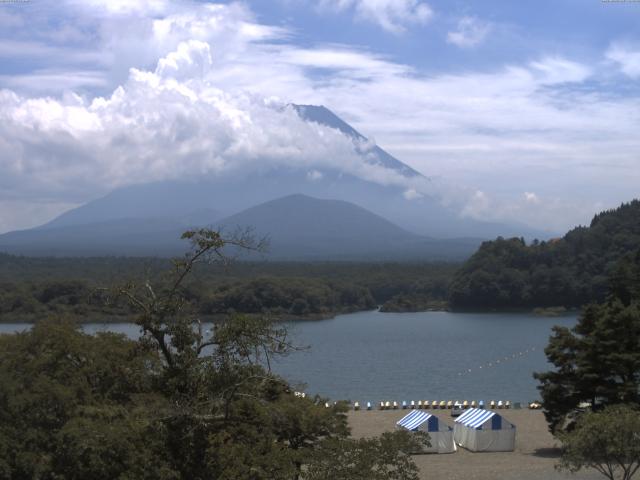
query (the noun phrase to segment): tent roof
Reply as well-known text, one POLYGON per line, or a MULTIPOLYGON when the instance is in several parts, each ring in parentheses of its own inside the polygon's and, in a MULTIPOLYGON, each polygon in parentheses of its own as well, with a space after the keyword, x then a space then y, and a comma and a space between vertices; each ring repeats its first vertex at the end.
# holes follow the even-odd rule
POLYGON ((462 414, 454 421, 470 428, 477 428, 493 417, 498 414, 495 412, 490 410, 478 409, 469 409, 462 414))
POLYGON ((429 420, 433 415, 423 411, 414 410, 397 422, 397 425, 403 427, 408 430, 413 430, 417 428, 421 425, 429 420))

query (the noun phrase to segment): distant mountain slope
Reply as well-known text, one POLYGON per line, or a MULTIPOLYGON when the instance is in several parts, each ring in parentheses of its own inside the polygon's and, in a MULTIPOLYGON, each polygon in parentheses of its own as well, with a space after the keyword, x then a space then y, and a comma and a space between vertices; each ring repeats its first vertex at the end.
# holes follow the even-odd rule
MULTIPOLYGON (((252 227, 257 236, 268 236, 271 242, 270 249, 264 258, 276 260, 376 260, 389 259, 399 260, 420 259, 449 260, 466 258, 481 242, 477 239, 439 240, 426 238, 406 231, 385 219, 349 202, 334 200, 323 200, 301 195, 292 195, 255 206, 217 222, 206 222, 210 225, 232 231, 237 228, 252 227)), ((169 256, 182 254, 188 245, 178 238, 188 226, 163 219, 146 220, 138 219, 123 219, 104 222, 37 229, 0 235, 0 251, 16 254, 62 256, 136 255, 169 256)))
MULTIPOLYGON (((314 122, 339 130, 350 137, 366 143, 368 139, 324 106, 302 105, 292 105, 303 119, 314 122)), ((381 148, 376 145, 369 154, 374 162, 397 171, 408 177, 419 176, 423 175, 397 159, 381 148)))
POLYGON ((324 200, 298 194, 267 202, 220 221, 218 225, 228 229, 252 225, 257 236, 267 235, 270 240, 269 257, 279 259, 367 259, 372 260, 387 259, 434 258, 458 259, 466 257, 480 241, 476 239, 464 239, 443 241, 427 238, 411 233, 357 205, 339 200, 324 200))
MULTIPOLYGON (((485 222, 460 217, 456 211, 442 205, 437 199, 428 197, 407 199, 403 187, 372 182, 339 170, 308 165, 300 168, 284 167, 261 168, 236 174, 200 178, 196 180, 176 180, 134 185, 117 189, 107 195, 64 213, 38 229, 45 229, 94 224, 135 218, 145 220, 164 218, 170 223, 191 224, 209 223, 262 203, 291 194, 300 193, 319 198, 339 199, 356 204, 388 219, 406 230, 429 237, 442 238, 462 237, 491 238, 498 236, 523 235, 528 238, 545 238, 549 235, 520 226, 485 222)), ((333 128, 365 144, 366 138, 323 106, 295 105, 295 109, 303 119, 333 128)), ((362 152, 362 162, 382 164, 408 178, 414 178, 422 175, 378 147, 367 146, 362 152)))
POLYGON ((594 217, 589 227, 577 227, 560 239, 527 245, 520 239, 502 239, 483 243, 479 250, 470 258, 456 275, 450 289, 451 304, 457 308, 505 308, 561 306, 578 307, 588 302, 603 300, 608 288, 608 278, 613 272, 621 258, 640 249, 640 201, 634 200, 615 209, 603 212, 594 217))
POLYGON ((180 241, 178 232, 186 230, 187 226, 166 218, 156 219, 127 218, 79 225, 72 225, 11 232, 0 236, 0 252, 22 255, 37 256, 169 256, 182 252, 186 249, 186 244, 180 241))

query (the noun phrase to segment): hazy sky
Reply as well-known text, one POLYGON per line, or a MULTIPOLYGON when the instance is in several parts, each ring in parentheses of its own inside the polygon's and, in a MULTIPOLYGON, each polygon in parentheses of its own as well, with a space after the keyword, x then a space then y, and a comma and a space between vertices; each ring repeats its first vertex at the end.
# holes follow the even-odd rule
MULTIPOLYGON (((67 209, 107 193, 118 186, 161 179, 197 177, 204 174, 302 162, 312 168, 336 165, 331 157, 349 153, 344 141, 326 132, 306 128, 277 106, 291 102, 325 105, 392 154, 428 177, 438 178, 458 200, 463 214, 481 219, 521 221, 540 228, 559 231, 589 220, 593 213, 639 196, 640 178, 640 2, 595 0, 459 0, 258 0, 236 3, 107 0, 59 1, 0 2, 0 232, 37 225, 67 209)), ((368 172, 369 178, 384 178, 384 172, 368 172)))

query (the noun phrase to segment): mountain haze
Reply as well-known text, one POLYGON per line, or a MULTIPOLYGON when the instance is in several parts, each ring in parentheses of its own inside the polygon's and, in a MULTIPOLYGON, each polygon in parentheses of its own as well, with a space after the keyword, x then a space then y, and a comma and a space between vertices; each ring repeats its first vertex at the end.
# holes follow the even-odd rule
MULTIPOLYGON (((321 257, 329 255, 358 256, 367 252, 379 254, 392 250, 395 258, 414 255, 436 257, 443 252, 435 239, 460 238, 494 238, 499 235, 531 237, 545 235, 520 226, 489 223, 461 217, 453 210, 445 207, 434 197, 407 194, 405 187, 366 180, 335 168, 290 167, 265 165, 248 172, 203 177, 196 180, 171 180, 121 187, 102 197, 64 213, 46 224, 30 230, 0 235, 0 248, 13 253, 48 255, 79 255, 98 254, 121 255, 162 255, 173 254, 184 246, 171 237, 171 232, 180 232, 188 227, 228 223, 242 219, 245 226, 266 227, 265 218, 282 221, 277 211, 287 205, 286 215, 291 221, 283 226, 288 236, 280 238, 278 231, 268 231, 275 241, 273 256, 300 258, 311 252, 321 257), (362 231, 349 240, 343 235, 345 250, 334 251, 327 247, 331 242, 330 231, 322 232, 324 236, 305 235, 293 233, 315 231, 307 219, 320 217, 310 206, 308 198, 340 200, 342 204, 323 204, 325 217, 337 214, 335 226, 339 224, 348 204, 359 207, 362 231), (378 239, 376 235, 365 235, 369 246, 358 250, 359 235, 376 225, 381 228, 384 218, 388 228, 378 239), (268 203, 276 199, 298 194, 307 195, 295 201, 268 203), (263 217, 250 210, 258 206, 267 215, 263 217), (420 241, 423 247, 414 249, 420 241), (425 236, 432 240, 425 244, 425 236)), ((337 130, 354 141, 355 150, 361 156, 363 169, 369 165, 382 166, 407 181, 429 182, 428 178, 397 159, 376 145, 325 107, 308 105, 292 105, 296 112, 305 121, 337 130)), ((464 247, 457 255, 469 253, 464 247)))
POLYGON ((256 237, 267 237, 270 241, 269 250, 262 257, 274 260, 353 260, 460 259, 468 257, 479 244, 479 239, 436 240, 410 233, 385 219, 349 202, 337 200, 324 200, 298 194, 277 199, 250 208, 218 221, 188 225, 167 219, 126 219, 93 223, 84 225, 70 225, 10 233, 0 236, 0 251, 17 254, 63 256, 141 255, 164 256, 180 255, 188 245, 179 239, 182 232, 191 227, 208 226, 222 229, 229 234, 238 229, 252 228, 256 237))
POLYGON ((351 203, 339 200, 322 200, 302 195, 292 195, 256 206, 220 221, 217 226, 229 229, 252 225, 257 236, 267 236, 270 241, 269 257, 277 259, 356 259, 365 260, 426 258, 433 259, 458 259, 467 257, 481 241, 476 239, 463 239, 444 241, 426 238, 409 232, 385 219, 351 203))

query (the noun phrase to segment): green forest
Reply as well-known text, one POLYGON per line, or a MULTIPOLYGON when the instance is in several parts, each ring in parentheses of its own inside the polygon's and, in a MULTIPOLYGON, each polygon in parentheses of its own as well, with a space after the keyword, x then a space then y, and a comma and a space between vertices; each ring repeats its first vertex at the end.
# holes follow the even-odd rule
POLYGON ((408 432, 388 432, 374 438, 358 439, 351 438, 344 403, 326 404, 324 399, 298 396, 285 381, 270 370, 270 359, 294 352, 297 347, 290 343, 286 329, 258 316, 231 315, 209 332, 197 327, 194 306, 184 286, 198 265, 211 257, 215 261, 226 241, 215 231, 186 232, 194 248, 184 259, 176 260, 166 275, 155 275, 140 283, 123 280, 109 292, 129 308, 143 336, 137 341, 115 333, 84 334, 72 320, 49 318, 25 332, 0 336, 0 479, 133 480, 192 480, 213 478, 231 480, 310 480, 366 478, 373 480, 417 480, 418 469, 409 454, 429 444, 428 435, 413 435, 408 432))
MULTIPOLYGON (((185 295, 202 316, 214 318, 232 313, 269 315, 272 319, 305 318, 326 318, 342 313, 373 309, 380 304, 385 311, 421 310, 430 305, 445 305, 450 281, 459 264, 449 263, 366 263, 332 262, 305 263, 247 262, 238 261, 222 268, 199 264, 183 287, 185 295)), ((132 314, 130 307, 112 295, 109 287, 124 280, 139 282, 150 276, 160 276, 171 265, 169 260, 157 258, 37 258, 0 255, 0 319, 4 322, 34 322, 49 315, 67 315, 81 318, 85 321, 117 321, 132 314)))
MULTIPOLYGON (((620 259, 640 246, 640 201, 635 200, 616 209, 597 214, 588 227, 577 227, 558 240, 525 242, 522 238, 498 239, 484 243, 466 263, 352 262, 259 262, 237 261, 221 269, 199 264, 183 287, 185 296, 202 317, 214 319, 232 313, 267 315, 274 319, 322 319, 345 313, 379 308, 387 312, 401 312, 450 309, 454 310, 527 309, 555 307, 578 308, 592 301, 603 301, 608 288, 608 280, 620 259)), ((49 315, 67 315, 97 322, 119 321, 131 315, 131 308, 111 294, 110 287, 123 279, 133 282, 160 275, 171 265, 169 260, 160 258, 102 257, 90 258, 36 258, 0 254, 0 322, 35 322, 49 315)))
POLYGON ((449 305, 455 309, 499 309, 549 307, 560 306, 576 308, 593 301, 603 301, 607 292, 608 278, 614 271, 619 260, 640 247, 640 201, 634 200, 615 209, 596 214, 588 227, 582 226, 569 231, 563 238, 542 242, 535 241, 528 245, 523 239, 514 238, 510 239, 499 238, 494 241, 483 243, 479 249, 462 267, 455 275, 449 289, 449 305))

